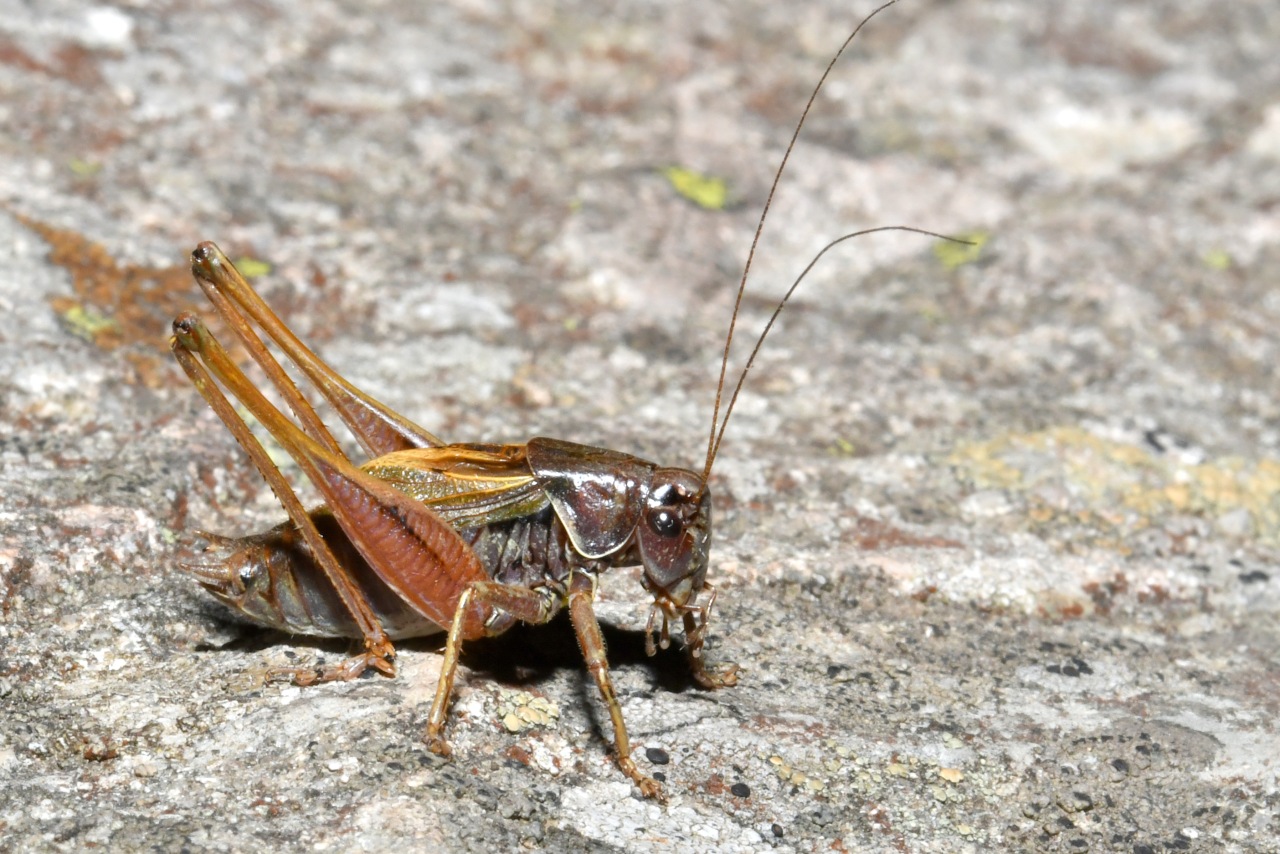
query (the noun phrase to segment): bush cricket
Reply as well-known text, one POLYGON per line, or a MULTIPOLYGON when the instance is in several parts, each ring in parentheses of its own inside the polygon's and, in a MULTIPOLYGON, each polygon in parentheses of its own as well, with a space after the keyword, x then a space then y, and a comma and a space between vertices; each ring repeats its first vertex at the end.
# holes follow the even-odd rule
POLYGON ((447 632, 442 669, 428 720, 426 739, 434 753, 450 755, 444 730, 462 642, 502 633, 518 621, 542 625, 566 606, 584 657, 612 721, 616 763, 646 797, 664 798, 660 783, 637 768, 609 673, 602 635, 593 607, 598 575, 614 566, 642 566, 642 583, 653 599, 645 631, 647 654, 669 645, 671 622, 682 624, 691 678, 708 690, 736 684, 737 667, 710 670, 702 657, 715 590, 707 580, 711 533, 710 474, 739 391, 773 323, 800 282, 827 250, 846 239, 878 230, 921 230, 893 225, 842 236, 818 253, 783 297, 759 337, 726 404, 722 407, 729 353, 751 263, 776 188, 807 114, 836 61, 868 20, 891 3, 871 13, 848 37, 815 86, 775 175, 743 272, 725 342, 705 463, 701 471, 661 466, 626 454, 549 438, 533 438, 522 444, 448 444, 351 385, 296 337, 213 243, 201 243, 193 253, 192 272, 219 316, 247 350, 293 415, 293 421, 255 386, 194 313, 184 313, 174 320, 171 350, 193 384, 238 441, 285 507, 288 521, 262 534, 240 538, 204 535, 208 545, 189 569, 215 597, 255 622, 291 633, 358 638, 363 650, 335 666, 272 670, 300 684, 354 679, 367 669, 395 675, 393 640, 447 632), (257 325, 334 410, 370 456, 362 465, 350 459, 253 327, 257 325), (242 404, 298 464, 323 497, 323 506, 307 510, 227 396, 242 404))

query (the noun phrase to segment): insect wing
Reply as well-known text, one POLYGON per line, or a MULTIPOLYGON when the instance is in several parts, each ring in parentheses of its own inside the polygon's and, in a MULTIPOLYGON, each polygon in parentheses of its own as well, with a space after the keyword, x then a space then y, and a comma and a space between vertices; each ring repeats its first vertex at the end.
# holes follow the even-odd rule
POLYGON ((587 558, 600 559, 626 546, 644 511, 644 500, 655 466, 641 459, 622 453, 549 438, 534 438, 527 443, 528 463, 541 487, 546 493, 577 551, 587 558))
POLYGON ((550 499, 529 468, 523 445, 452 445, 401 451, 375 458, 362 467, 364 471, 420 502, 456 529, 479 527, 533 515, 547 506, 550 499))

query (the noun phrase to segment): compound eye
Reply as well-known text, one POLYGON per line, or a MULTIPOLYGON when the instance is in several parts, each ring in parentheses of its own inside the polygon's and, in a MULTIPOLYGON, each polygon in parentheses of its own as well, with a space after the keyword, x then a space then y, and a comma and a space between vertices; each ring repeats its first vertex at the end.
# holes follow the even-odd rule
POLYGON ((677 515, 668 509, 660 509, 650 515, 650 526, 660 536, 669 538, 679 535, 682 530, 682 525, 677 515))

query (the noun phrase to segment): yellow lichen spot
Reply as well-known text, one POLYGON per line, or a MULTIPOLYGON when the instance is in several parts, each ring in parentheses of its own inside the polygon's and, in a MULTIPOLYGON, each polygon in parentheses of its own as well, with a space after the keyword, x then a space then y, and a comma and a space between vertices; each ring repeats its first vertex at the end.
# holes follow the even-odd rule
POLYGON ((1179 511, 1183 511, 1189 508, 1191 503, 1191 489, 1187 484, 1175 483, 1166 486, 1163 491, 1164 502, 1171 508, 1179 511))
POLYGON ((66 307, 60 314, 71 332, 86 340, 93 342, 99 334, 118 331, 119 325, 114 319, 80 303, 73 303, 66 307))
POLYGON ((507 692, 499 699, 498 712, 505 728, 512 732, 517 732, 535 727, 555 726, 559 714, 558 707, 546 698, 535 696, 527 692, 518 692, 507 692))
POLYGON ((1230 269, 1233 265, 1233 259, 1227 251, 1221 248, 1213 248, 1206 251, 1202 254, 1201 259, 1205 266, 1213 270, 1220 271, 1224 271, 1230 269))
POLYGON ((1042 504, 1033 503, 1028 509, 1028 516, 1033 523, 1042 524, 1049 522, 1055 517, 1056 512, 1052 507, 1042 504))
POLYGON ((544 697, 535 696, 526 691, 505 692, 499 699, 498 712, 504 727, 509 731, 514 733, 537 727, 553 727, 558 720, 559 710, 555 704, 544 697))
POLYGON ((949 240, 940 241, 934 245, 933 250, 935 256, 947 270, 953 270, 963 265, 975 262, 990 239, 989 233, 982 231, 973 232, 956 236, 960 242, 949 240))
POLYGON ((1126 551, 1126 533, 1145 528, 1172 514, 1194 514, 1213 520, 1229 517, 1230 530, 1246 530, 1268 542, 1280 538, 1280 459, 1220 457, 1193 464, 1173 455, 1162 454, 1141 444, 1105 439, 1074 425, 956 445, 947 460, 960 480, 969 482, 974 490, 1001 489, 1014 496, 1026 495, 1028 521, 1041 526, 1057 520, 1098 529, 1090 540, 1095 547, 1126 551), (1060 506, 1042 502, 1034 490, 1047 483, 1071 503, 1060 506))
POLYGON ((938 776, 943 779, 951 783, 960 783, 965 778, 962 770, 954 768, 944 768, 938 768, 938 776))
POLYGON ((728 202, 728 185, 723 179, 675 166, 669 166, 659 170, 678 194, 702 208, 710 210, 723 210, 728 202))
POLYGON ((236 269, 246 278, 251 279, 263 276, 269 274, 272 270, 272 265, 268 262, 248 256, 243 256, 234 262, 236 269))
POLYGON ((1240 505, 1243 498, 1238 480, 1241 467, 1239 459, 1224 459, 1213 463, 1196 466, 1190 469, 1192 482, 1197 484, 1202 501, 1209 507, 1217 508, 1240 505))
POLYGON ((980 489, 1003 488, 1011 488, 1019 486, 1022 481, 1022 472, 999 457, 1009 449, 1005 439, 997 439, 989 442, 964 443, 957 446, 948 459, 950 464, 963 472, 974 481, 975 486, 980 489))

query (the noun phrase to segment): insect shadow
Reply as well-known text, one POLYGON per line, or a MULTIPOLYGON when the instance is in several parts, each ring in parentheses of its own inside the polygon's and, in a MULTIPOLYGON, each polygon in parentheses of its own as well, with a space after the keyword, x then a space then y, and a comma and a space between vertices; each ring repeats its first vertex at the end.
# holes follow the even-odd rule
MULTIPOLYGON (((543 627, 518 625, 502 635, 476 640, 463 651, 462 661, 478 680, 489 679, 510 687, 535 687, 547 682, 559 671, 581 672, 581 655, 569 616, 563 612, 543 627)), ((221 643, 203 642, 192 647, 195 652, 261 653, 280 649, 282 644, 315 651, 317 666, 324 666, 324 659, 345 657, 351 651, 350 639, 294 635, 236 618, 211 604, 199 608, 201 618, 233 638, 221 643)), ((653 688, 676 694, 697 687, 679 650, 661 650, 654 657, 647 655, 644 630, 619 628, 605 623, 600 627, 612 661, 645 670, 653 688)), ((437 654, 444 648, 445 634, 429 637, 408 639, 398 644, 402 649, 437 654)), ((589 695, 587 682, 583 681, 583 694, 589 695)), ((283 654, 292 659, 297 657, 291 650, 283 654)))

